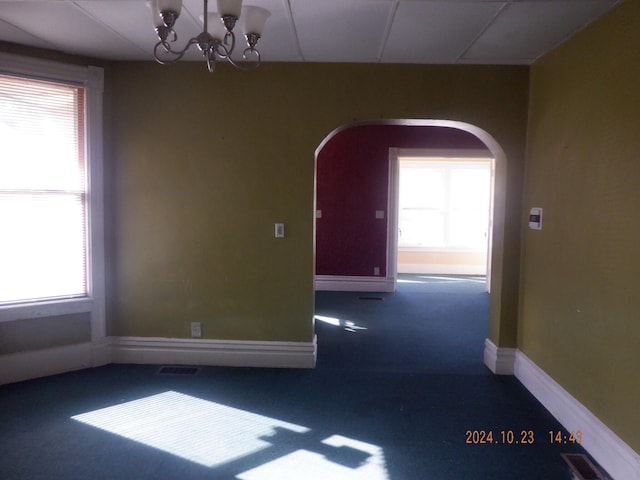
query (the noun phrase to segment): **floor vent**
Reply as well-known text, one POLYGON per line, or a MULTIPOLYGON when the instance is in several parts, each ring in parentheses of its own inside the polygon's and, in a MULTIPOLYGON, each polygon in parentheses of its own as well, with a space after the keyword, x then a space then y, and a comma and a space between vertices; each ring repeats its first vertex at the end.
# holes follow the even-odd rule
POLYGON ((383 298, 382 297, 374 296, 361 296, 357 298, 360 300, 383 300, 383 298))
POLYGON ((158 375, 166 375, 189 376, 194 376, 198 374, 200 370, 200 367, 182 366, 163 366, 158 369, 156 373, 158 375))
POLYGON ((580 454, 561 454, 564 459, 568 464, 573 472, 575 480, 608 480, 589 459, 586 455, 580 454))

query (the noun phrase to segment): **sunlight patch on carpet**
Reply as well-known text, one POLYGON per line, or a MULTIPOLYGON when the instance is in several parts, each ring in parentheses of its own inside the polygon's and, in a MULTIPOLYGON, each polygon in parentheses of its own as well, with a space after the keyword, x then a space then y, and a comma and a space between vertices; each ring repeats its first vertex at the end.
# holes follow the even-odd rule
POLYGON ((161 450, 208 467, 214 467, 254 453, 272 445, 263 438, 273 435, 278 427, 300 433, 308 432, 308 428, 269 418, 169 390, 163 393, 114 406, 71 417, 75 420, 161 450))
POLYGON ((380 447, 362 442, 338 435, 334 435, 322 441, 323 444, 340 449, 345 448, 351 449, 368 454, 366 459, 358 466, 347 466, 328 460, 326 456, 306 450, 299 450, 241 474, 237 477, 241 480, 299 480, 303 478, 307 480, 388 480, 383 451, 380 447))
POLYGON ((336 326, 340 326, 342 321, 338 318, 331 317, 319 315, 316 315, 313 317, 317 320, 336 326))
POLYGON ((241 410, 173 391, 167 392, 73 416, 74 420, 160 450, 210 468, 241 460, 245 466, 235 478, 243 480, 299 479, 303 469, 305 480, 325 479, 340 480, 388 480, 383 451, 380 447, 337 435, 323 436, 306 427, 241 410))
POLYGON ((352 321, 344 321, 338 318, 319 315, 314 315, 314 319, 334 326, 342 326, 346 331, 353 332, 366 330, 369 328, 358 325, 352 321))

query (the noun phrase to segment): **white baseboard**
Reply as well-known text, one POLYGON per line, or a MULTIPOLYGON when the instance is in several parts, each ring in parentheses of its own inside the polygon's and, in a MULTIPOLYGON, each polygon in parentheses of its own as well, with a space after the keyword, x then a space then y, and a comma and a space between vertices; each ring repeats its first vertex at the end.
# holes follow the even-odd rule
POLYGON ((104 337, 94 341, 92 344, 91 359, 91 367, 97 367, 105 365, 111 363, 111 352, 110 337, 104 337))
POLYGON ((495 374, 502 375, 513 375, 517 349, 513 348, 498 348, 489 338, 485 339, 484 360, 485 365, 495 374))
POLYGON ((394 292, 396 285, 395 279, 392 277, 343 276, 325 275, 316 275, 315 280, 315 289, 319 291, 350 291, 373 292, 394 292))
POLYGON ((111 337, 111 360, 115 363, 156 364, 179 364, 246 367, 287 368, 314 368, 316 360, 317 348, 316 338, 311 342, 280 342, 190 339, 145 337, 111 337))
POLYGON ((437 264, 402 264, 398 263, 398 273, 415 274, 433 274, 456 275, 486 275, 486 264, 478 265, 437 264))
POLYGON ((519 381, 531 392, 568 431, 582 430, 582 445, 589 453, 608 473, 615 480, 640 480, 640 456, 592 413, 526 356, 523 352, 517 351, 516 355, 514 372, 519 381))
POLYGON ((0 362, 0 384, 12 383, 46 376, 58 374, 90 367, 92 363, 92 343, 83 343, 38 350, 3 355, 0 362))
POLYGON ((315 336, 313 342, 274 342, 136 337, 107 337, 96 341, 32 351, 2 355, 0 361, 0 385, 114 363, 159 364, 179 364, 225 366, 278 368, 313 368, 316 362, 317 344, 315 336))

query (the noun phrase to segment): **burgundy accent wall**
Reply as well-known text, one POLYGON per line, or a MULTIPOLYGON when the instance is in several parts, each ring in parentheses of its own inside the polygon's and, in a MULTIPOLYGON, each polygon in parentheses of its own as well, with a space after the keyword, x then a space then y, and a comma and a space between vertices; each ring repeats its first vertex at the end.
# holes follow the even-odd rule
POLYGON ((387 206, 389 175, 389 148, 472 149, 486 149, 485 145, 475 136, 465 131, 447 127, 386 125, 361 125, 345 129, 334 135, 323 147, 317 156, 317 177, 316 208, 322 212, 321 218, 316 218, 316 275, 354 276, 374 276, 374 267, 379 267, 381 277, 386 276, 387 231, 387 206), (378 209, 384 211, 384 219, 376 219, 375 213, 378 209))

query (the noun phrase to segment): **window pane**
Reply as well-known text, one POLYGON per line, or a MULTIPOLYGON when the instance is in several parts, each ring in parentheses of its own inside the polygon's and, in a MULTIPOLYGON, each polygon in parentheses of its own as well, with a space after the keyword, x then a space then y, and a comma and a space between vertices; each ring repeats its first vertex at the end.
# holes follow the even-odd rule
POLYGON ((451 211, 449 219, 449 243, 453 246, 459 246, 473 248, 485 248, 487 244, 488 216, 488 211, 472 209, 456 210, 451 211))
POLYGON ((3 270, 0 279, 0 289, 3 301, 15 301, 20 299, 81 295, 85 293, 84 216, 83 199, 76 195, 44 196, 34 195, 12 196, 0 195, 0 217, 3 224, 13 227, 4 231, 0 253, 0 264, 3 270))
POLYGON ((444 226, 443 215, 441 211, 431 210, 425 210, 403 209, 400 214, 399 225, 400 231, 399 238, 399 242, 404 245, 431 247, 439 247, 445 245, 444 234, 444 226))
POLYGON ((463 169, 457 168, 451 170, 451 208, 462 208, 489 209, 490 187, 490 173, 489 169, 471 168, 463 169))
POLYGON ((400 207, 443 209, 444 205, 445 197, 444 184, 444 170, 440 169, 430 169, 419 167, 402 167, 400 173, 400 207))
POLYGON ((3 154, 0 158, 0 222, 3 232, 0 238, 0 302, 8 302, 83 295, 87 292, 86 206, 84 143, 84 97, 82 88, 0 75, 0 141, 3 146, 3 154))

